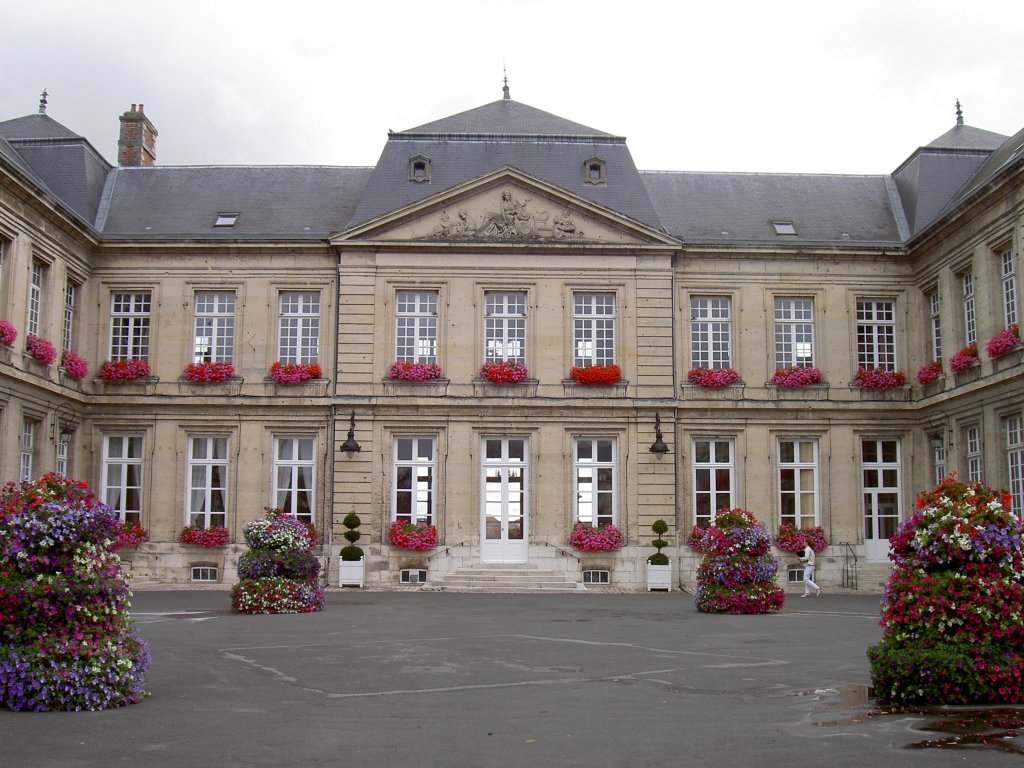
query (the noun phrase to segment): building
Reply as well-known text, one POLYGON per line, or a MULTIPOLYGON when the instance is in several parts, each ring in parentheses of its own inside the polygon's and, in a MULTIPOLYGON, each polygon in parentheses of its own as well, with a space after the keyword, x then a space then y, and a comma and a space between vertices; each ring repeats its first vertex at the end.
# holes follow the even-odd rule
POLYGON ((89 481, 123 518, 140 522, 151 539, 131 556, 136 573, 161 580, 232 579, 244 524, 276 505, 311 521, 322 533, 334 584, 345 514, 361 516, 368 583, 397 582, 402 568, 425 569, 438 584, 480 564, 551 571, 570 584, 591 581, 642 589, 653 521, 668 520, 675 581, 691 586, 696 562, 684 539, 723 507, 747 507, 769 524, 822 525, 832 545, 818 564, 824 585, 883 578, 888 538, 912 507, 914 494, 949 471, 1011 490, 1018 515, 1024 512, 1024 370, 1020 349, 990 360, 985 343, 1020 318, 1021 243, 1024 238, 1024 131, 1010 138, 957 123, 886 176, 638 172, 624 140, 510 100, 501 100, 406 131, 391 132, 375 167, 163 167, 156 164, 156 129, 140 104, 122 115, 119 165, 110 165, 88 142, 46 114, 45 94, 38 113, 0 122, 0 298, 18 338, 0 349, 0 468, 6 479, 31 478, 53 469, 89 481), (627 543, 617 552, 582 553, 568 543, 574 522, 619 526, 627 543), (436 524, 438 548, 417 554, 388 545, 387 528, 396 518, 436 524), (28 353, 29 334, 89 360, 89 376, 79 380, 28 353), (226 550, 202 550, 176 541, 184 525, 227 526, 232 543, 226 550), (145 361, 150 374, 130 381, 106 381, 95 373, 107 361, 145 361), (853 386, 857 368, 906 373, 906 384, 886 390, 853 386), (525 380, 499 385, 480 378, 483 363, 506 360, 526 366, 525 380), (770 383, 777 368, 820 369, 824 381, 796 389, 770 383), (300 384, 280 383, 267 374, 277 364, 318 364, 321 374, 300 384), (235 376, 215 384, 188 380, 188 364, 231 363, 235 376), (440 366, 441 375, 422 382, 388 377, 394 362, 440 366), (617 364, 622 379, 595 385, 577 383, 570 370, 617 364), (718 389, 689 382, 691 368, 738 373, 738 381, 718 389), (981 350, 977 364, 952 373, 950 356, 973 343, 981 350), (914 373, 939 358, 944 375, 920 385, 914 373))

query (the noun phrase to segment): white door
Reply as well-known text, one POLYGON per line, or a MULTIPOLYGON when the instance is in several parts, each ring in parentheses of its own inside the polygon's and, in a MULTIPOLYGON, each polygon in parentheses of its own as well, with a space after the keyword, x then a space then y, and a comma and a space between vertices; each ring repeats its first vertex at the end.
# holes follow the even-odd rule
POLYGON ((481 487, 482 509, 481 536, 481 561, 485 563, 526 563, 528 551, 527 513, 527 440, 523 438, 482 438, 482 476, 481 487))
POLYGON ((889 540, 896 532, 901 516, 901 496, 900 445, 897 439, 863 439, 862 444, 863 505, 865 553, 867 561, 882 562, 887 561, 889 550, 889 540))

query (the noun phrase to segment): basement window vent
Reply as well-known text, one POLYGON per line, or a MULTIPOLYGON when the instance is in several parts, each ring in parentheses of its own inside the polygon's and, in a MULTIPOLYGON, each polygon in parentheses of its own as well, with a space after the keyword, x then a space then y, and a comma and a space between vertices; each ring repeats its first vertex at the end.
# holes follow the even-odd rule
POLYGON ((218 213, 217 217, 214 223, 214 227, 230 227, 234 226, 240 214, 238 213, 218 213))
POLYGON ((192 564, 190 570, 190 578, 192 582, 219 582, 219 567, 214 564, 192 564))
POLYGON ((789 221, 773 221, 772 224, 777 235, 784 236, 797 236, 797 232, 793 223, 789 221))
POLYGON ((406 568, 400 570, 400 583, 405 584, 422 584, 427 582, 427 569, 406 568))
POLYGON ((610 585, 610 571, 606 569, 591 569, 589 570, 584 570, 582 575, 584 584, 601 585, 610 585))
POLYGON ((804 569, 799 566, 791 566, 788 570, 788 582, 792 584, 804 582, 804 569))

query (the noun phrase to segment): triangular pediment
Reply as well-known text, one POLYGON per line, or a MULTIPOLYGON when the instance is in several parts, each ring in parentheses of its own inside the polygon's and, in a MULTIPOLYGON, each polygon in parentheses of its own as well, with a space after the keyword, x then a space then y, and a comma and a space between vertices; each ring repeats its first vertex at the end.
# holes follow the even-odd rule
POLYGON ((675 245, 674 239, 641 223, 516 169, 506 167, 366 222, 332 239, 335 244, 359 242, 478 244, 498 245, 534 242, 557 246, 578 244, 614 246, 675 245))

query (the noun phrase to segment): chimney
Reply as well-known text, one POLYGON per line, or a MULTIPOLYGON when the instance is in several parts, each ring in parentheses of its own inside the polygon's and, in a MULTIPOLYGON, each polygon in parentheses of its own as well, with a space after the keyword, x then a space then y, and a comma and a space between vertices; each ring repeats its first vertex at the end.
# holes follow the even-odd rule
POLYGON ((119 119, 121 124, 118 146, 118 162, 120 166, 155 166, 155 143, 158 133, 152 123, 144 114, 144 104, 132 104, 130 110, 122 114, 119 119))

